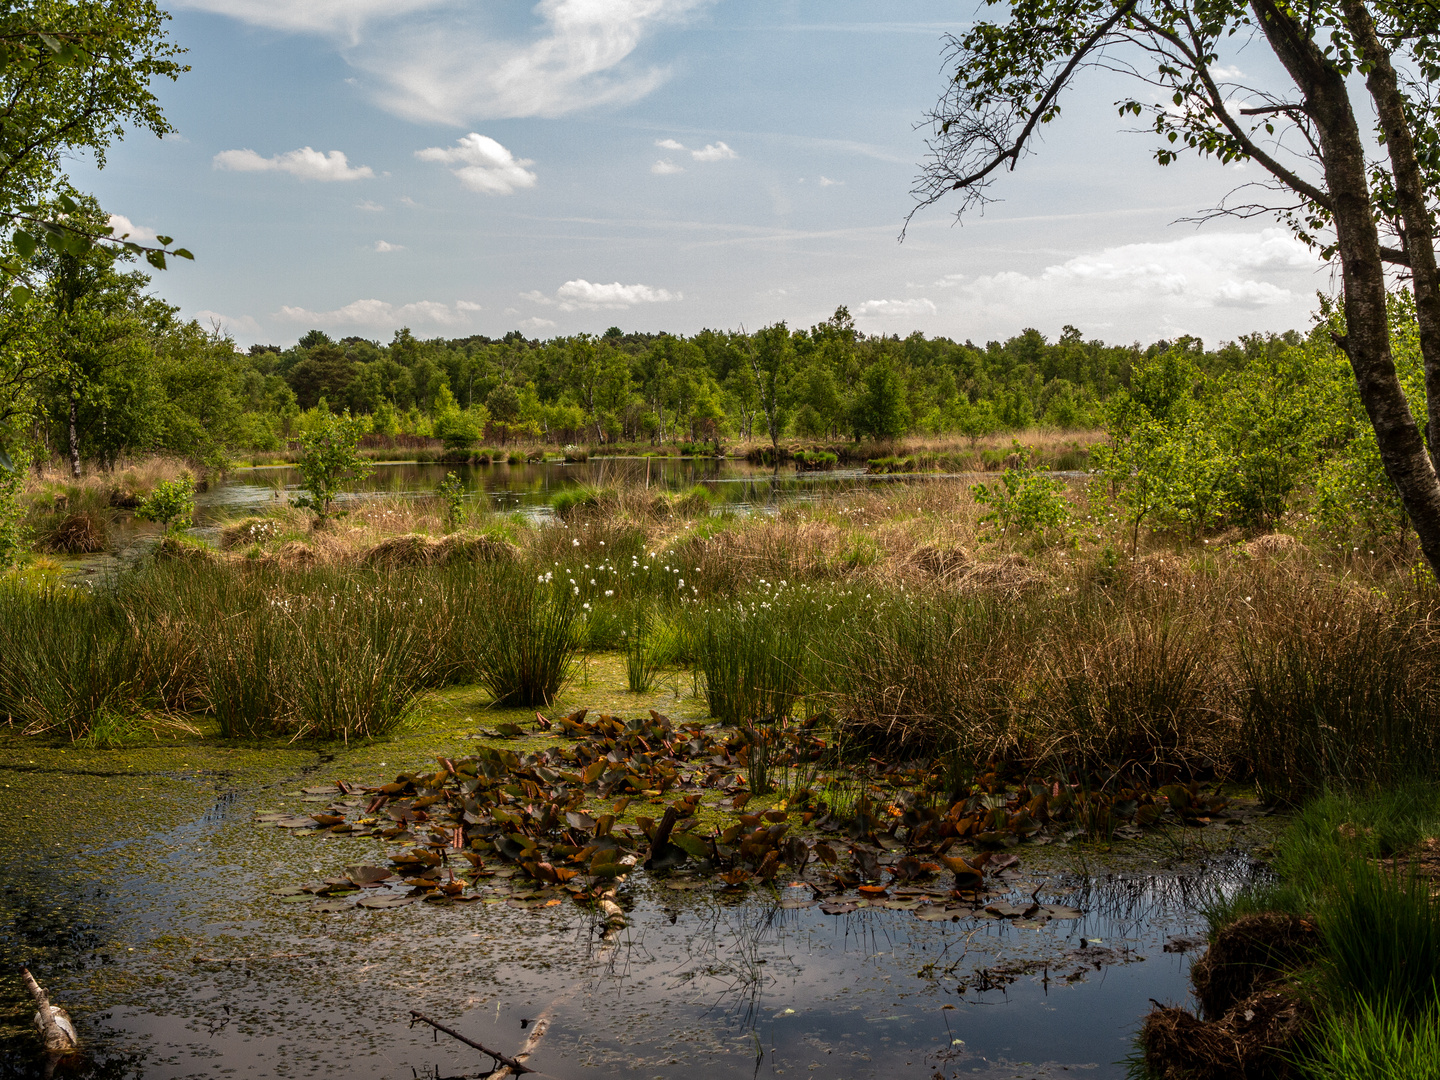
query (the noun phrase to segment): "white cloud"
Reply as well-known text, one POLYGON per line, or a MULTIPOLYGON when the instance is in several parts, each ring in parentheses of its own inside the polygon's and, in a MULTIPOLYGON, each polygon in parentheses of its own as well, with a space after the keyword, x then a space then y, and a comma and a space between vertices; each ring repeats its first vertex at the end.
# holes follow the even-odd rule
POLYGON ((819 179, 819 185, 822 187, 836 186, 843 185, 844 181, 836 181, 822 175, 819 179))
POLYGON ((675 302, 683 299, 683 294, 642 284, 627 285, 615 282, 609 284, 593 283, 583 279, 574 279, 564 283, 552 298, 536 290, 520 294, 521 299, 547 306, 556 306, 563 311, 614 309, 626 309, 642 304, 675 302))
POLYGON ((656 147, 673 151, 683 151, 687 149, 683 144, 674 139, 666 138, 668 139, 656 140, 654 144, 656 147))
POLYGON ((670 175, 684 172, 684 168, 666 159, 658 160, 652 165, 650 170, 653 174, 660 175, 670 175))
POLYGON ((194 318, 206 329, 217 328, 222 334, 247 341, 255 341, 264 336, 258 321, 250 315, 234 317, 207 309, 196 312, 194 318))
POLYGON ((434 301, 419 301, 397 306, 374 298, 355 301, 335 310, 320 312, 294 306, 283 306, 278 314, 286 320, 314 327, 364 327, 385 330, 415 324, 451 327, 465 323, 474 311, 480 310, 479 306, 464 300, 453 306, 434 301))
POLYGON ((351 167, 344 152, 332 149, 327 155, 308 146, 266 159, 251 149, 226 150, 214 155, 213 167, 222 170, 246 172, 281 171, 305 180, 328 181, 348 181, 373 178, 373 170, 368 166, 351 167))
POLYGON ((946 309, 968 324, 980 321, 988 325, 1034 325, 1040 312, 1054 329, 1067 322, 1093 333, 1108 325, 1131 327, 1138 337, 1171 337, 1213 320, 1215 309, 1268 310, 1267 325, 1305 325, 1321 261, 1288 231, 1270 227, 1257 233, 1201 233, 1166 242, 1130 244, 1084 253, 1026 274, 1012 270, 966 278, 959 274, 946 309))
POLYGON ((556 325, 555 321, 536 316, 524 319, 520 321, 517 328, 535 330, 541 330, 551 328, 556 325))
POLYGON ((447 0, 172 0, 171 7, 186 8, 226 15, 254 25, 289 31, 307 32, 352 39, 356 37, 367 23, 381 17, 395 17, 442 6, 447 0))
POLYGON ((111 214, 108 219, 108 223, 114 236, 118 238, 128 234, 128 239, 139 244, 151 244, 156 242, 158 238, 155 230, 145 226, 137 226, 123 215, 111 214))
POLYGON ((382 240, 377 240, 374 245, 373 250, 378 253, 388 253, 405 250, 403 245, 395 244, 382 240))
POLYGON ((451 6, 442 19, 413 18, 393 21, 383 34, 369 35, 347 54, 352 63, 378 77, 386 86, 377 96, 382 106, 399 115, 419 121, 458 124, 481 118, 554 117, 597 106, 630 103, 647 95, 669 78, 667 67, 634 63, 630 59, 643 40, 659 26, 681 19, 712 0, 541 0, 534 8, 541 21, 536 33, 507 40, 494 33, 489 5, 451 6))
POLYGON ((1269 282, 1251 280, 1239 281, 1231 279, 1221 283, 1214 292, 1213 301, 1217 306, 1247 308, 1262 307, 1285 303, 1295 299, 1295 295, 1291 290, 1279 287, 1269 282))
POLYGON ((855 315, 885 318, 911 318, 936 314, 936 304, 926 298, 914 299, 891 299, 871 300, 861 303, 856 310, 855 315))
POLYGON ((357 209, 368 212, 383 212, 385 207, 370 200, 363 200, 355 205, 357 209))
POLYGON ((738 154, 723 141, 718 141, 713 144, 707 144, 704 148, 692 151, 691 155, 694 160, 702 162, 712 162, 738 158, 738 154))
POLYGON ((415 156, 420 160, 460 166, 451 170, 465 186, 476 192, 491 195, 508 195, 520 188, 529 188, 535 185, 538 176, 524 167, 534 164, 530 159, 516 159, 509 150, 493 139, 476 133, 471 133, 462 138, 451 148, 429 148, 416 151, 415 156))

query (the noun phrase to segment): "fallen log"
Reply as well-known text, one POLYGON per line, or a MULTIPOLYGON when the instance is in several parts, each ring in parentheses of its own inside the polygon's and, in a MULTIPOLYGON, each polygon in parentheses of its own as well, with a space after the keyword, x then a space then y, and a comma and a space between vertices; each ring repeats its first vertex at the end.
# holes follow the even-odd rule
POLYGON ((51 1004, 45 991, 36 981, 27 968, 21 968, 21 977, 27 990, 36 1002, 37 1010, 33 1022, 42 1040, 46 1053, 53 1062, 77 1053, 79 1049, 79 1039, 68 1013, 62 1008, 51 1004))

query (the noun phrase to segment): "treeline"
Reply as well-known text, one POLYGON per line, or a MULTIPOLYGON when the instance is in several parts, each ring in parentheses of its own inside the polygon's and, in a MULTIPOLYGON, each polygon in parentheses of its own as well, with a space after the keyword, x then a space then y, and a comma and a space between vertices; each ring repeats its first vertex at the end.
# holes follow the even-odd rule
POLYGON ((1102 426, 1105 403, 1128 386, 1135 366, 1178 348, 1208 372, 1233 371, 1299 343, 1298 336, 1251 335, 1209 352, 1195 339, 1125 347, 1085 339, 1072 327, 1053 342, 1034 329, 982 345, 913 333, 907 337, 861 335, 843 306, 828 320, 804 330, 777 324, 752 333, 704 330, 692 336, 607 332, 537 340, 520 334, 422 340, 403 328, 387 343, 312 330, 291 346, 263 345, 240 351, 224 334, 178 318, 178 310, 145 293, 148 278, 107 265, 87 269, 79 303, 65 305, 66 268, 52 266, 48 290, 4 309, 5 341, 34 357, 42 376, 31 380, 23 434, 34 456, 106 463, 126 454, 160 452, 217 464, 236 453, 282 449, 324 411, 365 416, 379 435, 439 438, 451 447, 513 442, 597 445, 726 441, 896 439, 908 434, 984 436, 1044 426, 1067 431, 1102 426))

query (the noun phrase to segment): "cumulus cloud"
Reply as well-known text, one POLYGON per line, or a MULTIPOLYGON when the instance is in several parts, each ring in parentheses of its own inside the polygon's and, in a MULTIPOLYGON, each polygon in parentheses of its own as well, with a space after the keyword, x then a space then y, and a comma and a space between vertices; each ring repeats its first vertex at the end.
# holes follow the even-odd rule
POLYGON ((821 175, 818 182, 821 187, 823 187, 842 185, 844 182, 831 179, 823 175, 821 175))
POLYGON ((234 317, 213 310, 205 309, 195 313, 195 319, 204 327, 216 329, 222 335, 231 337, 243 342, 252 342, 258 340, 264 335, 258 322, 253 316, 245 315, 234 317))
POLYGON ((350 167, 345 153, 338 150, 323 153, 307 146, 293 151, 267 158, 249 149, 226 150, 214 155, 212 167, 222 170, 242 172, 278 171, 288 173, 304 180, 326 181, 348 181, 373 178, 373 170, 368 166, 350 167))
POLYGON ((493 139, 473 132, 458 140, 455 146, 448 148, 433 147, 416 151, 415 156, 420 160, 455 166, 451 171, 471 190, 488 195, 509 195, 521 188, 534 187, 538 176, 525 168, 535 163, 528 159, 516 159, 510 151, 493 139))
POLYGON ((481 310, 479 305, 465 301, 457 302, 453 307, 441 302, 424 300, 397 306, 388 302, 372 298, 357 300, 338 309, 322 312, 295 306, 282 306, 278 315, 289 321, 315 327, 364 327, 384 330, 419 324, 449 327, 465 324, 473 312, 481 310))
POLYGON ((138 244, 154 244, 158 238, 156 231, 149 227, 136 225, 123 215, 111 214, 108 219, 108 223, 114 236, 118 238, 128 235, 128 239, 138 244))
POLYGON ((704 162, 712 162, 737 158, 738 154, 721 140, 713 144, 707 144, 704 148, 691 151, 691 155, 694 160, 704 162))
POLYGON ((662 159, 655 162, 651 167, 651 173, 658 175, 670 175, 683 172, 685 168, 674 163, 667 159, 662 159))
POLYGON ((564 283, 552 298, 537 290, 520 294, 522 299, 542 305, 555 306, 564 311, 611 309, 627 309, 641 304, 675 302, 683 299, 683 294, 642 284, 627 285, 615 282, 609 284, 593 283, 583 279, 574 279, 564 283))
POLYGON ((670 138, 660 140, 656 140, 654 145, 659 148, 675 151, 683 151, 686 149, 684 145, 678 141, 670 138))
POLYGON ((1270 312, 1265 321, 1276 327, 1305 324, 1321 261, 1285 229, 1272 228, 1253 233, 1198 233, 1168 242, 1119 245, 1073 257, 1028 273, 1011 270, 971 277, 948 275, 955 283, 946 307, 969 322, 990 325, 1021 325, 1042 310, 1053 324, 1071 323, 1085 329, 1101 329, 1108 325, 1127 326, 1140 337, 1167 336, 1189 331, 1199 321, 1214 325, 1216 309, 1247 310, 1246 323, 1255 318, 1254 312, 1270 312))
POLYGON ((378 253, 389 253, 404 250, 404 245, 395 244, 382 240, 377 240, 374 245, 374 250, 378 253))
POLYGON ((912 299, 885 299, 869 300, 859 304, 855 315, 886 318, 911 318, 935 314, 937 310, 936 305, 926 297, 912 299))
POLYGON ((355 205, 357 209, 368 212, 383 212, 385 207, 370 200, 363 200, 355 205))

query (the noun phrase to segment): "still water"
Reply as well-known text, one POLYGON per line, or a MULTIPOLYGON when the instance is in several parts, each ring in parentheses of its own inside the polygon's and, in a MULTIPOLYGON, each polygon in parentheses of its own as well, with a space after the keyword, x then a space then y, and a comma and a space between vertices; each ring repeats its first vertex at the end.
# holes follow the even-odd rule
MULTIPOLYGON (((309 897, 280 897, 285 888, 383 858, 384 843, 373 839, 299 836, 256 819, 265 811, 311 812, 300 786, 342 768, 352 779, 385 780, 403 751, 378 747, 347 763, 294 750, 279 764, 246 765, 273 752, 214 747, 177 750, 157 760, 119 752, 76 760, 55 750, 0 754, 0 813, 11 825, 0 845, 0 965, 28 962, 76 1017, 92 1055, 81 1076, 130 1080, 199 1077, 309 1077, 386 1080, 486 1075, 488 1058, 408 1020, 417 1009, 486 1045, 514 1054, 542 1012, 552 1026, 529 1065, 553 1077, 918 1077, 1122 1077, 1131 1037, 1152 1000, 1185 1002, 1189 954, 1166 951, 1167 942, 1200 929, 1197 907, 1210 888, 1235 888, 1253 873, 1247 858, 1219 847, 1185 866, 1094 865, 1095 850, 1023 847, 1021 866, 1008 880, 1014 899, 1071 905, 1084 915, 1037 925, 1000 919, 921 920, 911 911, 871 909, 831 917, 783 879, 734 901, 707 887, 684 891, 639 872, 622 889, 630 925, 609 941, 593 915, 573 903, 526 911, 500 898, 448 908, 419 903, 391 910, 314 911, 309 897)), ((17 1038, 0 1055, 0 1078, 40 1076, 17 1038)))
MULTIPOLYGON (((616 458, 574 463, 544 463, 473 465, 445 465, 402 463, 380 465, 344 497, 353 500, 383 495, 405 497, 432 495, 447 473, 454 472, 472 501, 491 511, 547 515, 551 498, 568 488, 638 486, 669 492, 685 491, 699 483, 708 489, 717 505, 744 512, 867 485, 935 478, 936 474, 870 475, 860 468, 805 472, 786 465, 777 470, 740 460, 701 458, 616 458)), ((299 470, 285 466, 233 470, 225 479, 197 498, 198 524, 246 513, 263 513, 266 506, 288 498, 300 488, 299 470)))

